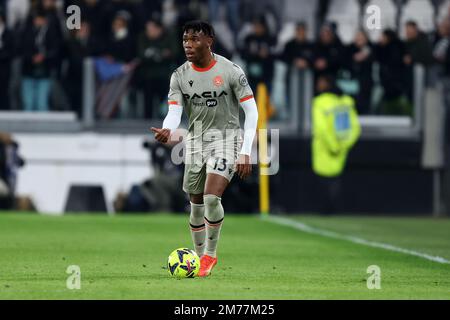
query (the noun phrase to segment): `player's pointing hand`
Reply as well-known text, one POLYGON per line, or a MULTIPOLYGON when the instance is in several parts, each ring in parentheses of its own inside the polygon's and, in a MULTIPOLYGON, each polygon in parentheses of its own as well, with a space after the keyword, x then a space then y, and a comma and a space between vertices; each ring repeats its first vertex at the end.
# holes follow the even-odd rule
POLYGON ((160 129, 152 127, 151 130, 151 131, 155 133, 155 138, 158 142, 163 143, 167 143, 170 137, 171 132, 170 129, 160 129))

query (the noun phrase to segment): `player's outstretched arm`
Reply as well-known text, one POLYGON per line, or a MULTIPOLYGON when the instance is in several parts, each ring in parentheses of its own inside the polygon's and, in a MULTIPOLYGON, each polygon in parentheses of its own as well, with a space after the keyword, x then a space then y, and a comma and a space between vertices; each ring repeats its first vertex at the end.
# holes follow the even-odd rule
POLYGON ((252 171, 252 167, 250 159, 251 152, 254 138, 256 133, 258 120, 258 112, 256 102, 253 97, 245 101, 241 102, 241 106, 243 109, 245 114, 244 129, 244 139, 240 155, 236 163, 236 171, 238 175, 241 179, 246 179, 250 175, 252 171))
POLYGON ((164 120, 162 129, 152 127, 151 129, 155 134, 155 139, 159 142, 164 143, 168 142, 172 132, 173 132, 177 129, 181 122, 182 114, 182 107, 178 105, 174 104, 169 104, 169 109, 167 114, 164 120))

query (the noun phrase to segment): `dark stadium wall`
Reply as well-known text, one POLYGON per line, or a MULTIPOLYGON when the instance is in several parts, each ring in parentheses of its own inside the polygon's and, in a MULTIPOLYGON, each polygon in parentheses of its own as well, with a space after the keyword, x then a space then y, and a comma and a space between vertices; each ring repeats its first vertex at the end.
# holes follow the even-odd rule
MULTIPOLYGON (((346 169, 341 177, 340 189, 337 197, 336 208, 336 213, 404 214, 432 214, 432 190, 433 185, 432 172, 422 169, 420 163, 422 146, 420 142, 408 141, 360 141, 350 153, 346 169)), ((318 187, 317 178, 311 170, 311 160, 310 141, 301 139, 286 139, 280 139, 280 170, 277 175, 271 177, 271 211, 275 212, 302 213, 314 213, 319 211, 323 198, 318 187)))

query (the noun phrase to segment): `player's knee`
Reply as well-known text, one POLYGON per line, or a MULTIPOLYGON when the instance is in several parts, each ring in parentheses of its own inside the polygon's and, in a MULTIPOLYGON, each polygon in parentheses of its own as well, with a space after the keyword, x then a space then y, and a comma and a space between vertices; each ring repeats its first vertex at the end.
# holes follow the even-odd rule
POLYGON ((205 215, 209 221, 216 221, 222 219, 224 215, 223 208, 221 202, 221 198, 215 195, 210 194, 204 195, 205 215))
POLYGON ((203 203, 203 194, 191 194, 189 195, 190 197, 190 202, 193 204, 202 205, 203 203))
POLYGON ((221 198, 215 195, 211 194, 207 194, 203 196, 203 201, 206 207, 207 206, 216 206, 220 204, 221 202, 221 198))
POLYGON ((204 204, 196 204, 191 202, 191 213, 190 211, 191 222, 195 222, 195 224, 201 224, 203 220, 204 216, 204 204))

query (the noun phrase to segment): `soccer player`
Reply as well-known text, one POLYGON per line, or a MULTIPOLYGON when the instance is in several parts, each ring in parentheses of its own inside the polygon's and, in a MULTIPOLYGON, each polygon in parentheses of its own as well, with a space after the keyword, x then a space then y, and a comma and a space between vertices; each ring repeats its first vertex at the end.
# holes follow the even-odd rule
POLYGON ((256 103, 244 72, 240 67, 223 57, 212 52, 215 35, 214 30, 209 23, 201 21, 190 21, 183 28, 183 45, 187 61, 172 73, 168 100, 169 110, 161 129, 151 128, 157 141, 167 144, 171 135, 178 127, 181 121, 183 107, 189 119, 188 134, 186 138, 186 153, 183 190, 189 194, 191 203, 190 224, 191 233, 196 252, 201 258, 200 277, 208 276, 217 262, 217 245, 224 218, 224 212, 221 202, 222 195, 235 173, 244 180, 251 174, 252 167, 250 160, 252 146, 257 127, 258 113, 256 103), (240 132, 239 113, 240 106, 245 113, 244 132, 243 140, 240 132))

